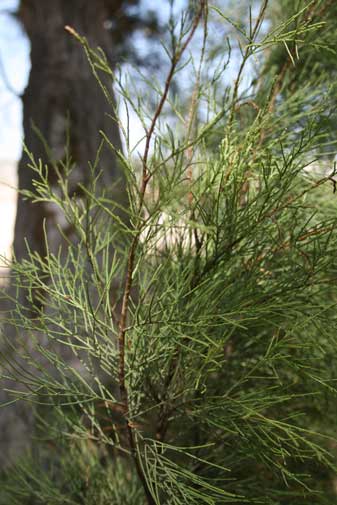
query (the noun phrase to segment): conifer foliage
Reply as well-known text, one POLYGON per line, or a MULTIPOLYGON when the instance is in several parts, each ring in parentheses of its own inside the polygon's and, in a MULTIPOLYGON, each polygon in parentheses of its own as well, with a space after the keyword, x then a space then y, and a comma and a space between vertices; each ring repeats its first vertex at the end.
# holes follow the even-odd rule
MULTIPOLYGON (((314 15, 324 2, 299 3, 288 19, 270 25, 268 0, 261 1, 256 9, 248 9, 247 23, 239 24, 218 7, 201 0, 174 22, 171 18, 171 46, 166 48, 170 64, 164 85, 146 81, 150 93, 157 98, 154 113, 147 110, 145 101, 131 94, 99 50, 91 49, 82 35, 68 28, 86 53, 93 73, 98 77, 97 69, 114 78, 119 100, 136 113, 145 126, 145 147, 138 163, 127 141, 131 125, 121 126, 127 145, 125 154, 116 150, 103 131, 101 143, 117 155, 127 183, 129 205, 123 207, 100 188, 99 155, 88 163, 91 185, 81 187, 81 197, 67 191, 73 167, 70 150, 62 160, 53 161, 59 184, 58 192, 48 185, 48 167, 29 153, 31 169, 35 172, 34 190, 24 194, 35 202, 49 202, 59 207, 76 234, 76 242, 66 239, 58 254, 48 251, 44 258, 29 250, 28 258, 13 265, 12 282, 29 293, 33 304, 38 300, 33 320, 20 303, 3 315, 6 323, 17 327, 16 351, 2 355, 2 376, 15 378, 22 388, 12 394, 15 401, 29 401, 37 419, 31 454, 25 455, 3 475, 0 502, 16 504, 157 505, 172 504, 335 504, 337 331, 335 282, 337 277, 336 181, 330 128, 325 129, 337 92, 324 69, 290 93, 281 93, 290 71, 319 46, 324 52, 324 23, 314 15), (208 42, 212 22, 236 32, 215 64, 213 48, 208 42), (194 83, 187 106, 171 93, 172 80, 187 69, 194 83), (240 63, 230 86, 225 85, 234 42, 239 37, 240 63), (253 61, 259 70, 253 85, 244 90, 246 67, 253 61), (284 50, 288 58, 282 67, 270 64, 274 51, 284 50), (202 41, 198 56, 191 47, 196 39, 202 41), (69 360, 60 359, 60 348, 68 348, 69 360)), ((104 84, 100 85, 112 108, 116 106, 104 84)))

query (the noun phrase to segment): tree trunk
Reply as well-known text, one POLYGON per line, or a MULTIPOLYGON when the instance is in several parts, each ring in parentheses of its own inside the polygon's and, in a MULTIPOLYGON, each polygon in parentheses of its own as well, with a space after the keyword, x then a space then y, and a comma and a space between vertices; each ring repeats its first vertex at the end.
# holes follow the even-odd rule
MULTIPOLYGON (((93 75, 84 51, 80 44, 64 28, 66 24, 74 27, 80 34, 85 36, 92 47, 102 47, 112 66, 114 59, 111 34, 103 27, 108 15, 105 0, 55 0, 48 2, 41 0, 22 0, 19 14, 31 42, 31 70, 29 82, 23 97, 25 143, 30 151, 44 162, 49 161, 43 144, 32 127, 32 123, 41 132, 55 159, 61 159, 64 154, 67 124, 69 118, 71 156, 76 164, 78 179, 85 183, 88 171, 88 161, 94 160, 101 138, 98 131, 103 130, 117 149, 121 149, 121 141, 117 123, 108 116, 114 114, 93 75)), ((50 221, 50 213, 44 204, 34 204, 19 197, 15 231, 14 250, 16 258, 20 260, 27 255, 26 240, 32 250, 37 252, 43 257, 45 253, 43 234, 43 220, 50 221)), ((101 155, 100 167, 103 171, 102 183, 108 188, 122 178, 112 152, 105 147, 101 155)), ((27 155, 23 154, 19 164, 19 189, 32 189, 32 171, 29 169, 27 155)), ((124 185, 121 182, 119 200, 125 201, 126 197, 124 185)), ((112 87, 106 77, 101 76, 106 85, 112 87)), ((50 183, 57 184, 51 172, 50 183)))

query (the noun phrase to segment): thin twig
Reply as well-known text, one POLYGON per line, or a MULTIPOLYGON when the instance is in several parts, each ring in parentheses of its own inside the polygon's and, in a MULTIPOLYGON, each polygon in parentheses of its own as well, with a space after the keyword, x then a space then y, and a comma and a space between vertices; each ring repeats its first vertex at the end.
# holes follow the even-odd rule
MULTIPOLYGON (((143 159, 142 162, 143 168, 143 172, 141 194, 141 198, 144 197, 145 191, 150 175, 147 167, 150 146, 155 127, 164 105, 166 101, 170 86, 178 63, 193 37, 206 6, 207 0, 201 0, 199 10, 195 18, 189 34, 185 41, 182 45, 172 57, 171 67, 165 83, 164 91, 152 120, 150 127, 146 134, 146 140, 143 159)), ((142 199, 140 203, 142 205, 142 199)))
MULTIPOLYGON (((292 65, 292 63, 296 56, 296 49, 292 48, 288 51, 289 57, 284 62, 272 86, 270 93, 267 111, 270 115, 275 111, 277 97, 278 97, 286 80, 287 74, 292 65)), ((331 4, 331 1, 327 1, 325 5, 316 13, 315 10, 317 5, 314 2, 309 9, 305 13, 304 22, 307 26, 312 22, 315 17, 321 18, 325 13, 327 9, 331 4)), ((258 141, 253 152, 251 163, 253 165, 257 157, 257 155, 268 133, 268 129, 266 127, 262 127, 259 136, 258 141)), ((243 195, 249 190, 249 183, 246 178, 243 189, 243 195)))
MULTIPOLYGON (((155 501, 152 496, 151 492, 142 468, 137 450, 137 445, 132 426, 128 420, 129 412, 128 392, 126 387, 125 372, 125 354, 126 324, 132 286, 136 253, 140 238, 141 230, 138 229, 132 241, 129 252, 121 312, 118 335, 119 365, 119 385, 121 401, 124 406, 124 412, 128 435, 129 444, 135 464, 138 476, 142 484, 149 505, 155 505, 155 501)), ((191 41, 203 14, 207 0, 201 0, 199 9, 195 17, 189 33, 184 42, 173 55, 169 72, 165 82, 164 90, 146 135, 146 140, 142 164, 142 177, 138 210, 138 216, 140 221, 146 189, 151 176, 148 166, 149 153, 151 142, 157 122, 161 114, 168 95, 171 83, 178 64, 183 54, 191 41)))
POLYGON ((262 23, 269 0, 264 0, 259 13, 252 32, 250 39, 250 44, 246 47, 240 67, 234 85, 231 113, 230 112, 229 122, 230 126, 233 121, 235 112, 239 86, 244 68, 252 52, 252 44, 259 30, 262 23))
MULTIPOLYGON (((205 5, 205 12, 203 26, 203 40, 198 68, 195 85, 192 93, 188 117, 186 124, 187 136, 187 141, 189 145, 186 151, 187 157, 187 177, 191 185, 193 176, 192 169, 192 160, 194 152, 194 145, 191 138, 192 131, 195 124, 199 100, 199 96, 200 84, 202 68, 204 60, 206 48, 206 43, 208 32, 207 28, 208 22, 208 12, 207 5, 205 5)), ((189 203, 192 204, 192 191, 189 194, 189 203)))
MULTIPOLYGON (((276 99, 282 88, 283 83, 285 82, 285 78, 288 71, 291 66, 291 56, 296 56, 294 50, 290 50, 290 56, 284 63, 273 85, 268 108, 268 112, 273 112, 275 108, 276 99)), ((304 21, 306 24, 310 24, 316 16, 319 20, 323 16, 330 5, 331 5, 332 1, 327 1, 325 5, 317 12, 315 12, 316 5, 314 2, 305 14, 304 21)), ((266 132, 262 130, 259 145, 259 147, 262 143, 266 132)))
MULTIPOLYGON (((186 150, 187 160, 186 169, 188 182, 191 187, 193 178, 192 165, 192 160, 194 153, 194 144, 191 138, 191 136, 196 116, 199 99, 198 95, 200 88, 201 73, 205 55, 207 35, 208 35, 207 27, 208 19, 208 13, 207 4, 205 4, 205 10, 203 26, 203 40, 200 58, 196 77, 196 81, 192 93, 186 126, 187 135, 186 135, 188 146, 186 150)), ((160 408, 156 432, 156 439, 163 442, 168 428, 168 412, 172 410, 167 408, 166 401, 163 401, 160 408)), ((163 390, 164 390, 164 400, 166 400, 168 391, 171 383, 173 379, 178 360, 179 350, 177 347, 170 362, 163 390)), ((199 249, 200 250, 202 242, 199 237, 196 228, 194 228, 194 238, 198 254, 199 249)), ((190 207, 192 207, 192 200, 193 198, 192 191, 189 191, 188 200, 190 207)), ((192 208, 190 219, 193 223, 195 219, 194 211, 192 208)))

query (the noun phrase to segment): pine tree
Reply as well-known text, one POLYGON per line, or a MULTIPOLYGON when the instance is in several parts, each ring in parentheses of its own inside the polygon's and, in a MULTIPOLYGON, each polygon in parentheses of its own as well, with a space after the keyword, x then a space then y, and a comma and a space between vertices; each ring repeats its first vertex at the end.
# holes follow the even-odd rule
MULTIPOLYGON (((17 359, 8 361, 5 372, 22 384, 21 399, 31 402, 36 418, 36 440, 33 453, 20 460, 4 477, 1 500, 8 504, 189 504, 256 503, 269 505, 336 504, 334 477, 336 470, 336 298, 333 287, 336 279, 337 224, 335 214, 336 171, 320 148, 331 142, 325 119, 330 113, 336 89, 326 75, 313 78, 289 95, 281 94, 282 74, 275 64, 266 69, 267 53, 288 46, 290 63, 295 66, 303 53, 323 43, 324 24, 309 15, 313 2, 299 8, 287 19, 267 29, 268 1, 264 0, 254 20, 249 15, 246 29, 233 22, 224 12, 202 0, 171 29, 170 68, 163 89, 148 80, 149 91, 157 97, 157 107, 150 119, 144 102, 133 97, 117 79, 118 96, 137 112, 146 127, 145 147, 140 168, 129 150, 124 156, 103 133, 101 142, 112 149, 124 170, 129 198, 129 225, 119 218, 119 203, 95 191, 100 177, 98 157, 90 166, 90 186, 82 187, 85 197, 69 196, 67 184, 74 166, 70 157, 60 161, 60 194, 48 184, 47 166, 27 152, 36 175, 33 190, 24 193, 35 202, 51 202, 61 208, 79 238, 57 254, 47 250, 46 259, 29 250, 27 260, 15 263, 13 269, 18 289, 23 285, 41 301, 37 316, 33 321, 19 304, 5 319, 33 342, 17 359), (207 46, 211 20, 234 25, 245 44, 242 48, 242 62, 230 88, 220 94, 218 69, 210 80, 212 49, 207 46), (171 80, 190 63, 195 85, 188 108, 170 95, 171 80), (255 58, 262 74, 248 91, 241 85, 247 63, 255 58), (198 61, 189 57, 190 46, 199 32, 203 41, 198 61), (60 345, 73 354, 73 363, 60 359, 60 345), (174 130, 163 118, 167 108, 174 119, 174 130), (114 279, 125 279, 116 294, 114 279)), ((102 53, 91 49, 84 37, 72 30, 73 37, 84 47, 92 69, 112 73, 102 53)))

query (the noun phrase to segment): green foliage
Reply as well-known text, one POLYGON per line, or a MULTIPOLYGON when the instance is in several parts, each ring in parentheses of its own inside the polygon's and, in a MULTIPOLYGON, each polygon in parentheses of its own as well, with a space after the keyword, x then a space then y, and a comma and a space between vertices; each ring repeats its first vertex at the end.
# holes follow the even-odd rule
MULTIPOLYGON (((208 65, 206 35, 199 66, 194 63, 198 99, 191 98, 191 122, 207 103, 207 120, 190 124, 179 104, 154 84, 151 92, 158 96, 157 114, 150 121, 141 100, 134 99, 116 78, 120 98, 136 112, 147 126, 146 145, 140 170, 130 151, 117 154, 127 176, 130 199, 128 208, 100 188, 99 154, 90 168, 91 186, 80 187, 82 196, 69 195, 68 182, 73 168, 70 153, 63 162, 53 162, 59 178, 59 192, 50 189, 45 167, 31 155, 31 167, 35 172, 35 191, 25 195, 35 201, 51 202, 61 208, 75 239, 66 237, 58 252, 49 251, 45 259, 30 251, 29 260, 13 264, 13 285, 27 293, 36 316, 18 303, 5 321, 17 329, 16 355, 4 357, 9 372, 23 386, 18 394, 35 405, 38 424, 33 454, 4 476, 2 503, 137 504, 192 504, 253 503, 271 505, 337 503, 334 491, 337 354, 336 296, 333 287, 336 280, 337 225, 334 172, 328 157, 315 160, 323 145, 332 148, 321 118, 330 115, 331 99, 322 99, 322 89, 308 84, 286 98, 275 84, 280 75, 269 72, 264 94, 258 88, 256 100, 240 95, 243 66, 222 104, 207 81, 203 81, 202 65, 208 65), (178 134, 160 120, 164 112, 161 103, 170 106, 178 134), (221 140, 214 146, 221 123, 221 140), (153 155, 146 151, 153 144, 153 155)), ((297 14, 266 35, 258 35, 265 13, 263 4, 257 21, 243 34, 247 39, 244 62, 272 46, 294 42, 298 32, 321 44, 321 23, 311 24, 297 14), (290 28, 296 18, 297 32, 290 28)), ((171 78, 185 62, 185 44, 197 21, 182 17, 180 35, 172 36, 171 78)), ((92 51, 79 35, 92 68, 110 72, 101 53, 92 51)), ((216 10, 217 21, 227 23, 227 17, 216 10)), ((102 142, 110 143, 102 132, 102 142)))

